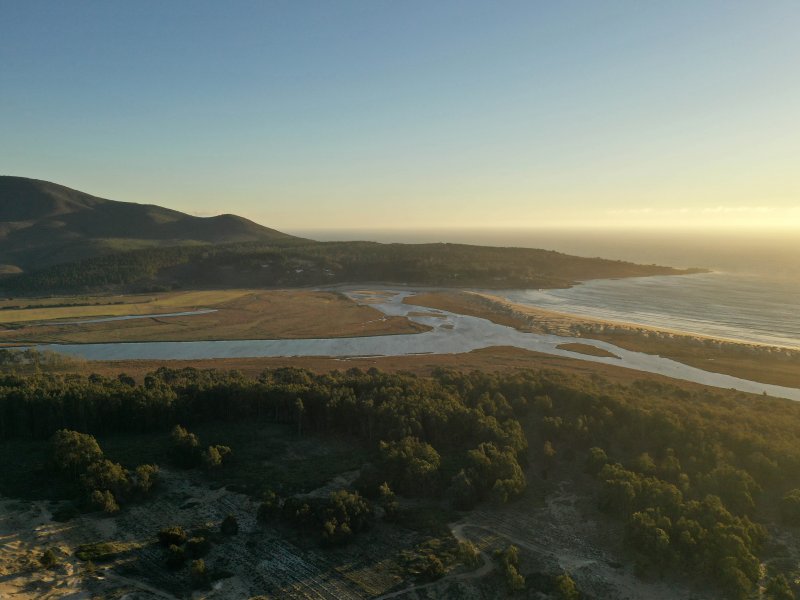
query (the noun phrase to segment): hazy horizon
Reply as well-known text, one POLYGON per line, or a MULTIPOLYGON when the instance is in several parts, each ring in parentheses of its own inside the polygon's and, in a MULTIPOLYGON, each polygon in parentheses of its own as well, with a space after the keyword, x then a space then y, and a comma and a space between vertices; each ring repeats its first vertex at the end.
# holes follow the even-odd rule
POLYGON ((0 129, 3 133, 0 161, 4 173, 46 179, 107 198, 157 204, 199 215, 233 212, 278 229, 329 227, 379 228, 389 222, 400 227, 648 227, 800 230, 800 36, 800 4, 783 0, 762 5, 722 2, 634 3, 630 2, 549 4, 521 2, 362 3, 152 2, 113 4, 84 0, 62 4, 35 0, 4 4, 0 21, 0 129))
POLYGON ((649 264, 653 263, 684 268, 697 267, 745 275, 755 275, 764 279, 800 279, 800 240, 794 231, 700 231, 677 231, 665 229, 659 230, 565 228, 402 229, 398 228, 344 229, 313 229, 289 229, 287 233, 320 241, 339 241, 360 240, 387 243, 433 243, 437 242, 500 246, 515 246, 547 249, 580 256, 605 258, 649 264))

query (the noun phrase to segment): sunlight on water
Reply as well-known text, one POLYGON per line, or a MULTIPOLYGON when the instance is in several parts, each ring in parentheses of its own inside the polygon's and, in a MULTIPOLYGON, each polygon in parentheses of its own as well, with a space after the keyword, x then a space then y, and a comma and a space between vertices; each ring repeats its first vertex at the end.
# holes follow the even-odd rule
POLYGON ((510 299, 562 312, 744 341, 795 347, 800 347, 800 234, 778 233, 668 232, 664 231, 626 232, 550 229, 546 230, 489 230, 479 231, 453 230, 360 232, 356 231, 304 232, 306 236, 318 239, 373 239, 377 241, 416 242, 444 241, 462 243, 543 248, 579 255, 685 267, 710 268, 714 273, 680 277, 656 277, 621 280, 595 280, 566 290, 512 291, 507 294, 510 299))

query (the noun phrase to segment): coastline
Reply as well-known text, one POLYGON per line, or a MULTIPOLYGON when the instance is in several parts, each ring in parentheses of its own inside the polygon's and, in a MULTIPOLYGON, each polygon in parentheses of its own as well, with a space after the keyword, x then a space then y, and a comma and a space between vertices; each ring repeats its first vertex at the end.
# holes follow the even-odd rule
POLYGON ((800 350, 712 337, 680 331, 609 320, 590 318, 517 303, 491 292, 479 291, 454 291, 438 290, 419 294, 405 299, 407 304, 449 311, 479 317, 526 332, 567 336, 607 342, 628 350, 656 355, 708 371, 742 377, 759 382, 800 388, 800 350))

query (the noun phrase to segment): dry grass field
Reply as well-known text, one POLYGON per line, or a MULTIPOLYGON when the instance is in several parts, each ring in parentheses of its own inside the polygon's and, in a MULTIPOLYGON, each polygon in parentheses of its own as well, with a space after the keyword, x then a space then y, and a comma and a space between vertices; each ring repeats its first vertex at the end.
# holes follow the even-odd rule
MULTIPOLYGON (((413 323, 404 317, 388 317, 372 307, 359 305, 340 293, 299 290, 254 291, 249 290, 225 290, 176 293, 153 296, 123 296, 83 300, 86 304, 73 306, 41 305, 30 308, 0 309, 0 343, 7 345, 26 343, 76 343, 255 339, 337 337, 415 333, 427 330, 425 326, 413 323), (165 317, 154 316, 140 319, 94 323, 80 323, 84 320, 132 315, 152 315, 203 310, 216 310, 205 314, 165 317)), ((53 304, 77 302, 81 299, 54 299, 53 304)))

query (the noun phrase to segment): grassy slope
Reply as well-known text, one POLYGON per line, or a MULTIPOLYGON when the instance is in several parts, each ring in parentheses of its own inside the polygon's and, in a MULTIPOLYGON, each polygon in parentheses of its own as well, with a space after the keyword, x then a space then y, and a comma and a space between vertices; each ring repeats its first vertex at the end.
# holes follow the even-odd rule
POLYGON ((293 237, 233 215, 200 218, 154 205, 119 202, 97 197, 50 182, 18 177, 0 176, 0 263, 17 266, 27 270, 118 252, 152 247, 188 244, 210 244, 235 242, 288 240, 293 237))

